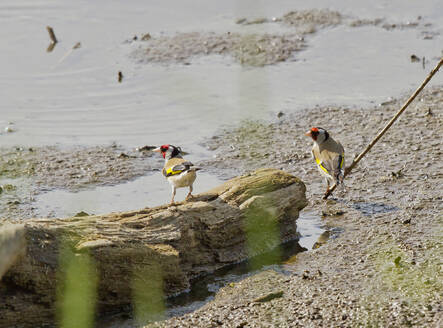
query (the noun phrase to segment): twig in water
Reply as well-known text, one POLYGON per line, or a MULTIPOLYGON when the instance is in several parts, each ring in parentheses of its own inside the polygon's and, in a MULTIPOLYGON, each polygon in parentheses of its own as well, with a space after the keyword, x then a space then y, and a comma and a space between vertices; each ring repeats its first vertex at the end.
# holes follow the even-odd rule
MULTIPOLYGON (((363 152, 358 155, 353 161, 350 166, 345 169, 344 176, 345 177, 350 174, 352 170, 358 163, 370 150, 378 141, 393 124, 409 105, 416 97, 437 72, 443 64, 443 57, 442 57, 436 67, 432 70, 424 81, 417 89, 390 121, 387 124, 370 143, 363 152)), ((335 183, 330 190, 324 195, 323 199, 327 199, 332 193, 336 189, 337 185, 335 183)))
POLYGON ((46 26, 46 28, 48 32, 49 36, 51 40, 51 41, 46 51, 48 52, 52 52, 56 45, 58 41, 53 30, 50 26, 46 26))
POLYGON ((58 42, 58 41, 52 28, 53 27, 47 26, 46 27, 46 28, 49 34, 51 40, 54 44, 58 42))
POLYGON ((79 42, 77 42, 72 48, 67 51, 63 57, 59 60, 58 64, 59 64, 67 58, 75 49, 79 49, 81 47, 81 43, 79 42))

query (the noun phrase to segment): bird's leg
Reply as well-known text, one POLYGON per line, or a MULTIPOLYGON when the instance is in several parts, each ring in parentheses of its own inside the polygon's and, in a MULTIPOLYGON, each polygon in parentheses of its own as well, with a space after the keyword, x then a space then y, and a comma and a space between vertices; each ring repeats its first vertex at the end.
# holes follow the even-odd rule
POLYGON ((174 203, 174 198, 176 194, 176 187, 174 186, 172 186, 172 196, 170 204, 171 205, 175 204, 174 203))
POLYGON ((340 174, 338 178, 339 178, 339 183, 342 185, 344 185, 344 175, 342 174, 340 174))
POLYGON ((330 188, 330 184, 329 179, 326 178, 327 188, 325 194, 325 195, 329 193, 330 188))
POLYGON ((186 200, 192 199, 192 197, 193 197, 191 193, 192 193, 193 189, 193 185, 190 185, 189 187, 189 191, 186 197, 186 200))

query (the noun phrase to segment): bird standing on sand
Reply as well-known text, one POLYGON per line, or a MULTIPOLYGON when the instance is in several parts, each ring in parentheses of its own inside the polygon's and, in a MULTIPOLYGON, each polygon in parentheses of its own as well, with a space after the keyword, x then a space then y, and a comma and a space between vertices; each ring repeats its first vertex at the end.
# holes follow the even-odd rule
POLYGON ((189 192, 187 195, 186 200, 192 198, 193 184, 196 179, 196 171, 200 169, 196 167, 190 162, 182 158, 181 153, 181 148, 172 145, 166 144, 168 145, 163 145, 157 148, 153 149, 154 152, 160 152, 165 160, 165 164, 162 171, 163 174, 171 185, 172 189, 172 194, 171 205, 174 204, 174 199, 176 192, 177 188, 189 187, 189 192))
POLYGON ((337 185, 343 182, 344 175, 343 174, 343 169, 345 164, 344 149, 340 142, 334 140, 325 129, 318 127, 313 127, 305 134, 313 139, 314 143, 312 150, 312 155, 316 162, 319 170, 326 180, 327 188, 325 195, 329 192, 330 185, 333 181, 337 185))

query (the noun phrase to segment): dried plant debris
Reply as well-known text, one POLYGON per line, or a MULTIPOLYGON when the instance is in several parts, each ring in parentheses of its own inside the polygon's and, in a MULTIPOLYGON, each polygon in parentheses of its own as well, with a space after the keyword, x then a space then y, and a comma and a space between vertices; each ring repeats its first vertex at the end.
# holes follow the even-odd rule
POLYGON ((181 63, 186 64, 194 57, 208 55, 227 55, 232 57, 236 61, 247 66, 264 66, 287 60, 292 58, 294 52, 301 50, 306 46, 302 38, 295 34, 280 35, 262 34, 252 34, 226 33, 222 34, 193 32, 194 33, 179 33, 173 36, 164 36, 152 37, 143 43, 142 47, 136 50, 134 54, 135 58, 143 62, 170 63, 181 63))

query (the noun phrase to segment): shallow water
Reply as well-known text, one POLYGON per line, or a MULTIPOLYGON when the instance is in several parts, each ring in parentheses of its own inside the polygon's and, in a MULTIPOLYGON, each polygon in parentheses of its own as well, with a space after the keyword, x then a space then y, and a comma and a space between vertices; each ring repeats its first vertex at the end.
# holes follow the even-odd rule
MULTIPOLYGON (((311 2, 280 0, 270 3, 263 1, 213 1, 210 6, 206 1, 181 2, 177 0, 166 2, 133 0, 129 5, 124 1, 114 1, 111 6, 107 1, 54 1, 4 0, 0 5, 0 38, 3 44, 0 59, 2 70, 0 81, 1 131, 11 121, 16 132, 3 134, 0 139, 3 145, 81 144, 85 145, 115 142, 125 145, 172 143, 181 145, 193 151, 203 151, 198 144, 222 126, 231 125, 244 118, 271 118, 278 110, 288 112, 325 104, 363 105, 372 102, 378 103, 416 86, 428 72, 420 63, 410 63, 412 53, 429 60, 442 54, 442 35, 437 35, 431 40, 423 40, 422 31, 427 29, 440 34, 443 28, 443 6, 440 0, 428 0, 410 4, 400 0, 371 2, 340 0, 332 5, 326 1, 311 2), (240 17, 278 17, 293 9, 328 8, 361 18, 385 18, 390 22, 406 22, 415 20, 419 14, 430 27, 400 29, 389 31, 373 26, 354 28, 343 26, 327 29, 306 37, 309 47, 296 55, 297 61, 261 68, 245 68, 225 58, 212 57, 196 59, 192 65, 139 65, 128 57, 133 45, 123 41, 148 32, 154 35, 190 31, 248 31, 283 31, 283 27, 270 24, 253 25, 244 27, 234 23, 240 17), (51 25, 60 41, 51 53, 46 52, 49 41, 45 25, 51 25), (117 82, 117 71, 123 71, 123 83, 117 82), (81 42, 81 49, 70 50, 76 42, 81 42)), ((443 83, 443 77, 440 73, 432 83, 443 83)))
MULTIPOLYGON (((158 206, 169 202, 171 198, 171 187, 160 172, 156 172, 150 175, 141 177, 135 180, 113 186, 100 186, 92 189, 75 192, 60 190, 54 190, 37 196, 33 205, 37 210, 39 217, 69 217, 83 211, 89 214, 103 214, 111 212, 126 211, 150 207, 158 206)), ((194 195, 203 192, 218 186, 222 181, 213 175, 203 172, 199 172, 198 177, 194 185, 194 195)), ((189 188, 179 188, 175 197, 175 201, 182 201, 186 196, 188 192, 189 188)))

